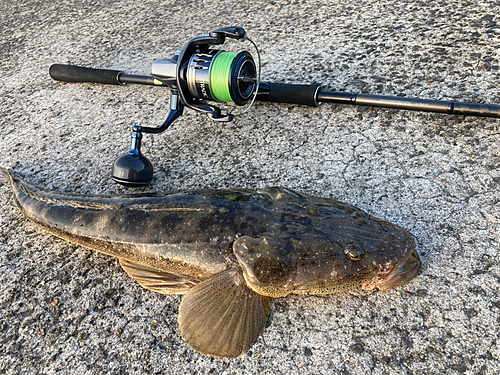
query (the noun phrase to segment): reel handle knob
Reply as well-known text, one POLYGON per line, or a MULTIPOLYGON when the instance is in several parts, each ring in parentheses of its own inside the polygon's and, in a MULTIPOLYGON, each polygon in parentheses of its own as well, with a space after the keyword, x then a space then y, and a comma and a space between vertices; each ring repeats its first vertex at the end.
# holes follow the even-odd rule
POLYGON ((130 151, 120 157, 114 162, 112 170, 112 177, 114 181, 128 187, 139 187, 146 186, 153 180, 153 165, 146 157, 141 154, 140 147, 142 136, 141 132, 134 132, 132 135, 132 146, 130 151))
POLYGON ((112 176, 114 181, 128 187, 141 187, 149 185, 153 178, 153 167, 150 161, 144 156, 140 154, 127 153, 118 158, 113 165, 112 176))

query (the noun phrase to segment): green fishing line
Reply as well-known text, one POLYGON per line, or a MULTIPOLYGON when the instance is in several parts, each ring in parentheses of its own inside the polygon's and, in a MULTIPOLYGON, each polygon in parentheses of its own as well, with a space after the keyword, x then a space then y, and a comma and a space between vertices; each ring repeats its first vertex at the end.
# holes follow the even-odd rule
POLYGON ((229 82, 230 68, 233 61, 237 54, 236 53, 220 52, 214 59, 210 68, 209 78, 211 91, 214 98, 220 101, 225 102, 234 102, 231 96, 229 89, 229 82))

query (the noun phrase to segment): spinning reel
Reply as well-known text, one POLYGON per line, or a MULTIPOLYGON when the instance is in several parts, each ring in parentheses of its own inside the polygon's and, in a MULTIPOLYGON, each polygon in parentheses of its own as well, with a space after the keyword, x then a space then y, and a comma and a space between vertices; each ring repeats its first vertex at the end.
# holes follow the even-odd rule
POLYGON ((193 38, 171 58, 155 61, 152 65, 151 76, 130 75, 120 71, 85 68, 76 66, 55 64, 50 67, 50 74, 53 79, 69 82, 89 82, 119 85, 129 83, 170 87, 170 111, 164 123, 157 128, 137 126, 133 127, 131 148, 128 153, 118 158, 113 165, 112 177, 116 182, 131 187, 148 185, 153 177, 153 165, 141 152, 142 133, 162 133, 183 113, 184 106, 202 113, 215 121, 231 121, 235 115, 230 113, 224 114, 218 106, 207 102, 220 102, 233 103, 238 106, 249 105, 240 114, 245 113, 253 104, 255 100, 316 106, 323 102, 391 108, 474 116, 493 117, 500 118, 500 106, 483 104, 408 98, 326 91, 320 90, 318 85, 302 85, 267 83, 260 82, 260 56, 257 46, 248 38, 245 30, 241 27, 227 27, 193 38), (258 70, 250 52, 245 51, 233 53, 211 48, 225 43, 226 38, 242 41, 247 40, 253 44, 259 58, 258 70))
POLYGON ((215 121, 231 121, 235 115, 222 113, 219 107, 207 103, 206 101, 227 102, 242 106, 246 104, 253 98, 250 105, 252 105, 258 91, 259 81, 256 65, 250 53, 246 51, 232 53, 210 47, 223 44, 227 37, 240 41, 247 39, 245 30, 240 27, 229 27, 213 31, 207 34, 193 38, 171 58, 155 61, 152 66, 152 77, 128 75, 118 71, 102 70, 63 65, 51 65, 50 70, 51 77, 57 80, 76 82, 91 82, 117 84, 134 83, 169 87, 171 91, 170 104, 170 111, 165 122, 156 128, 137 126, 133 127, 131 148, 128 153, 117 159, 113 166, 112 177, 116 182, 131 187, 148 185, 153 177, 153 165, 141 152, 142 133, 159 133, 164 131, 182 114, 185 107, 201 112, 215 121))
POLYGON ((225 102, 232 102, 240 106, 245 105, 257 90, 258 82, 254 60, 249 52, 231 53, 220 50, 211 49, 211 46, 223 44, 226 37, 242 41, 247 37, 244 29, 239 27, 231 27, 217 30, 205 35, 194 38, 171 58, 153 62, 152 73, 156 85, 169 86, 171 90, 170 111, 166 121, 158 128, 134 126, 132 136, 132 143, 130 151, 116 160, 113 166, 112 177, 116 182, 129 186, 139 186, 149 184, 153 177, 153 167, 150 161, 142 155, 140 150, 142 133, 157 133, 165 131, 183 112, 184 106, 205 114, 215 121, 231 121, 235 116, 231 114, 222 114, 219 107, 208 104, 205 100, 225 102))

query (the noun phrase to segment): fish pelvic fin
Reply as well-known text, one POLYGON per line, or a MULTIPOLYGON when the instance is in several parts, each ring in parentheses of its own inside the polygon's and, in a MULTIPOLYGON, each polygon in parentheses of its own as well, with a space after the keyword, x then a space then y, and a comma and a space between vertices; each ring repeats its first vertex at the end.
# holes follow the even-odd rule
POLYGON ((163 294, 184 294, 200 282, 199 280, 192 278, 162 271, 123 259, 119 259, 120 264, 127 274, 138 282, 144 288, 163 294))
POLYGON ((219 358, 233 358, 243 355, 256 341, 265 328, 268 319, 270 308, 270 298, 259 294, 248 288, 241 272, 238 268, 230 268, 203 281, 191 289, 183 298, 179 308, 178 320, 181 336, 188 346, 199 353, 219 358))

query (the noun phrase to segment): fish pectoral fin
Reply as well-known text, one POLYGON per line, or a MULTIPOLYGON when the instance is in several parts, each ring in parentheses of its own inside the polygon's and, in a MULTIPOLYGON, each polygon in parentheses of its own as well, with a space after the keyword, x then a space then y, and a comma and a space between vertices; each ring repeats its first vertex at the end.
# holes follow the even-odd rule
POLYGON ((179 308, 178 320, 181 336, 188 346, 199 353, 221 358, 234 358, 244 354, 256 341, 266 326, 270 309, 270 298, 260 295, 248 288, 239 269, 232 268, 213 276, 203 281, 190 290, 183 298, 179 308))
POLYGON ((184 294, 200 282, 199 280, 192 278, 162 271, 123 259, 119 259, 120 264, 127 274, 134 279, 143 287, 150 290, 164 294, 184 294))

